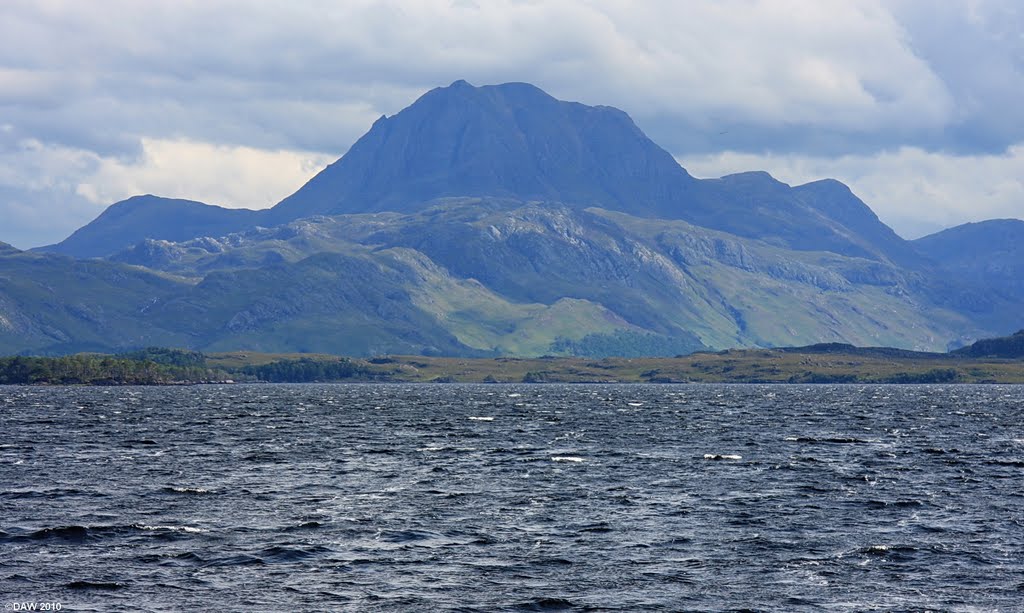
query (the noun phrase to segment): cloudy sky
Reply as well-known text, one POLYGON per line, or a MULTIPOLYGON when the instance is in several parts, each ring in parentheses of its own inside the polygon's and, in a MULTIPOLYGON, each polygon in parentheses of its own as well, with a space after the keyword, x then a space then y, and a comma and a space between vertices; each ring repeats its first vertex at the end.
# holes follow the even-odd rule
POLYGON ((1024 217, 1024 10, 1019 0, 583 0, 448 0, 263 2, 203 0, 4 0, 0 5, 0 240, 25 248, 58 241, 118 200, 144 192, 235 207, 262 208, 273 205, 346 150, 382 114, 394 114, 428 89, 462 78, 479 85, 516 81, 532 82, 558 98, 620 107, 694 175, 708 177, 761 168, 792 185, 830 176, 846 182, 889 224, 908 239, 967 221, 996 217, 1024 217))

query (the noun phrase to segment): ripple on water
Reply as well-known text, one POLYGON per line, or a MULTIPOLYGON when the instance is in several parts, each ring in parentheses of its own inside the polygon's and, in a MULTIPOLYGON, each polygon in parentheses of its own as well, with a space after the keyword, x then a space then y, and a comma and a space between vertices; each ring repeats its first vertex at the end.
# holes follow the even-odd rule
POLYGON ((1024 580, 1020 468, 1024 467, 1024 387, 738 386, 308 385, 100 389, 80 388, 3 388, 0 406, 0 593, 14 598, 41 593, 94 610, 206 608, 229 594, 238 606, 253 610, 465 610, 486 611, 683 610, 1018 610, 1024 580))

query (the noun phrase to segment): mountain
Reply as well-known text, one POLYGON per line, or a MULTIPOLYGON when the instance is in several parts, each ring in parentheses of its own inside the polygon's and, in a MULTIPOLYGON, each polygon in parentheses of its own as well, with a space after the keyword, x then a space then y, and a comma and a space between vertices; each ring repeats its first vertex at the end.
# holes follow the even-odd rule
POLYGON ((1013 219, 997 219, 980 222, 964 224, 913 241, 913 245, 919 252, 938 263, 948 273, 980 283, 1001 293, 1024 299, 1024 221, 1013 219))
POLYGON ((829 179, 793 187, 779 181, 764 171, 754 171, 701 181, 697 189, 698 199, 681 217, 697 225, 726 231, 737 235, 761 240, 791 249, 811 251, 830 251, 844 255, 869 258, 915 268, 923 266, 927 263, 908 243, 877 218, 873 211, 840 182, 829 179))
POLYGON ((615 108, 560 101, 531 85, 518 83, 479 87, 460 81, 430 91, 393 117, 381 117, 347 153, 270 211, 268 219, 278 224, 309 216, 391 211, 406 212, 421 210, 436 198, 456 196, 500 197, 557 202, 576 208, 598 207, 641 217, 685 220, 699 225, 802 250, 825 250, 912 265, 922 264, 922 259, 841 183, 827 180, 794 189, 763 172, 738 174, 714 180, 698 180, 689 175, 669 153, 650 140, 625 113, 615 108))
POLYGON ((104 257, 148 238, 175 241, 187 240, 199 236, 218 236, 250 227, 258 222, 264 213, 243 209, 229 209, 189 200, 171 199, 148 195, 133 197, 109 206, 98 218, 76 231, 62 242, 38 250, 81 258, 104 257))
MULTIPOLYGON (((834 179, 824 179, 801 185, 792 190, 796 198, 816 213, 836 223, 834 243, 838 245, 848 241, 850 252, 841 248, 837 251, 858 256, 856 249, 862 249, 860 255, 874 259, 883 257, 901 266, 918 269, 928 265, 913 246, 880 220, 874 212, 844 184, 834 179)), ((789 244, 799 249, 801 240, 806 240, 806 236, 797 234, 790 237, 789 244)), ((820 245, 808 243, 806 249, 821 249, 820 245)))
POLYGON ((903 241, 843 184, 829 179, 792 187, 758 171, 705 180, 692 177, 618 109, 559 101, 527 83, 475 87, 461 81, 430 91, 398 114, 382 118, 340 159, 268 211, 231 210, 195 202, 144 196, 118 203, 64 241, 45 250, 104 260, 79 261, 53 254, 0 252, 0 311, 8 336, 0 336, 0 349, 55 352, 91 347, 119 348, 165 343, 200 350, 302 351, 362 355, 401 353, 460 355, 672 355, 710 348, 789 346, 828 342, 937 351, 1017 328, 1024 295, 995 291, 954 268, 956 247, 903 241))
POLYGON ((448 87, 433 89, 393 117, 381 117, 345 155, 275 207, 272 218, 282 222, 312 215, 417 210, 436 198, 450 196, 485 196, 566 202, 581 206, 600 206, 638 215, 676 217, 696 181, 665 151, 650 141, 624 112, 614 108, 559 101, 532 85, 519 82, 476 88, 461 80, 448 87))
POLYGON ((917 267, 925 261, 840 182, 823 181, 793 188, 760 171, 707 180, 693 179, 670 154, 648 138, 625 113, 615 108, 560 101, 530 84, 518 83, 479 87, 458 80, 449 86, 433 89, 393 117, 381 117, 347 153, 273 208, 265 211, 229 210, 193 202, 142 196, 119 202, 65 241, 41 250, 81 257, 105 256, 146 238, 178 241, 207 236, 214 237, 259 225, 273 226, 314 215, 359 214, 385 211, 410 212, 421 210, 438 198, 472 196, 555 202, 575 208, 598 207, 639 217, 677 219, 798 250, 826 251, 917 267))

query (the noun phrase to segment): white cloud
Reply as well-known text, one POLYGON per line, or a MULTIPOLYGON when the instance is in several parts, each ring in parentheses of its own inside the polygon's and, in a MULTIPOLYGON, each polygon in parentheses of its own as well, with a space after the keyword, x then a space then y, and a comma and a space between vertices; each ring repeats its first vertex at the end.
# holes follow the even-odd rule
POLYGON ((49 144, 27 138, 0 149, 0 239, 24 248, 57 242, 97 216, 111 203, 139 194, 150 193, 162 196, 191 199, 233 208, 267 208, 294 191, 335 158, 319 153, 285 150, 263 150, 250 147, 217 145, 186 140, 163 140, 143 138, 139 157, 101 156, 91 151, 49 144))
POLYGON ((96 170, 76 185, 76 193, 96 204, 103 205, 139 194, 150 193, 167 197, 192 199, 227 207, 260 209, 272 206, 297 189, 335 158, 317 153, 281 150, 271 151, 239 146, 229 146, 183 140, 160 140, 144 138, 142 142, 143 153, 139 159, 127 161, 116 158, 100 158, 96 170))
POLYGON ((606 4, 620 29, 621 51, 608 61, 612 75, 630 95, 631 107, 646 113, 713 114, 726 121, 826 124, 831 128, 861 130, 906 122, 902 128, 940 125, 951 112, 943 85, 906 43, 905 32, 877 2, 774 2, 730 0, 724 2, 649 4, 606 4))
POLYGON ((829 177, 843 181, 889 225, 906 238, 915 238, 953 225, 993 218, 1024 218, 1024 143, 1010 147, 1003 155, 954 155, 931 152, 911 147, 868 155, 852 155, 835 158, 793 155, 754 154, 730 152, 682 158, 679 162, 695 176, 709 178, 754 169, 765 169, 781 181, 794 185, 829 177))

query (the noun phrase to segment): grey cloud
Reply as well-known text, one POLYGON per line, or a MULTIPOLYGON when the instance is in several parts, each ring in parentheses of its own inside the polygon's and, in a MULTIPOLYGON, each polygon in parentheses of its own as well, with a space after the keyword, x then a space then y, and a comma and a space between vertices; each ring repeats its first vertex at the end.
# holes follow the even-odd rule
POLYGON ((949 0, 944 2, 901 2, 895 4, 897 15, 906 28, 913 47, 945 84, 956 103, 957 113, 941 133, 920 144, 933 148, 961 152, 999 151, 1024 139, 1024 65, 1024 9, 1017 0, 993 0, 978 2, 949 0))
MULTIPOLYGON (((66 149, 131 163, 140 159, 142 138, 177 140, 340 155, 382 114, 394 114, 428 89, 464 78, 477 85, 529 80, 559 98, 622 107, 657 142, 679 157, 727 151, 811 156, 868 155, 909 146, 952 154, 999 153, 1024 140, 1024 39, 1019 0, 882 0, 779 3, 730 0, 699 2, 525 2, 498 0, 488 2, 325 0, 285 3, 95 0, 91 2, 10 0, 0 3, 0 123, 11 148, 26 140, 54 146, 47 171, 81 179, 88 174, 58 153, 66 149)), ((10 199, 58 211, 67 193, 29 188, 33 173, 21 164, 4 189, 17 191, 10 199)))
MULTIPOLYGON (((322 151, 343 150, 366 126, 341 118, 332 121, 333 109, 363 108, 359 122, 381 113, 394 113, 424 90, 464 77, 479 85, 509 80, 532 81, 563 98, 620 106, 644 124, 660 129, 651 135, 680 154, 714 148, 721 130, 705 117, 713 115, 746 131, 733 144, 751 150, 853 149, 911 144, 956 149, 942 103, 942 86, 897 38, 902 33, 889 16, 865 3, 837 3, 824 11, 809 3, 801 15, 789 14, 784 6, 743 2, 619 4, 615 3, 495 3, 451 9, 443 3, 300 3, 295 5, 227 2, 192 4, 145 2, 64 3, 55 9, 26 2, 5 5, 0 50, 9 68, 23 72, 25 80, 66 76, 66 86, 55 91, 40 90, 32 101, 3 107, 14 122, 37 130, 45 140, 110 152, 137 135, 178 136, 256 146, 305 147, 322 151), (311 127, 295 119, 296 108, 309 113, 311 127), (842 24, 830 12, 844 12, 842 24)), ((969 112, 987 117, 988 107, 969 112)))
POLYGON ((57 242, 94 218, 102 209, 66 189, 23 189, 0 185, 0 216, 3 220, 0 237, 0 241, 6 242, 20 249, 25 249, 57 242))

